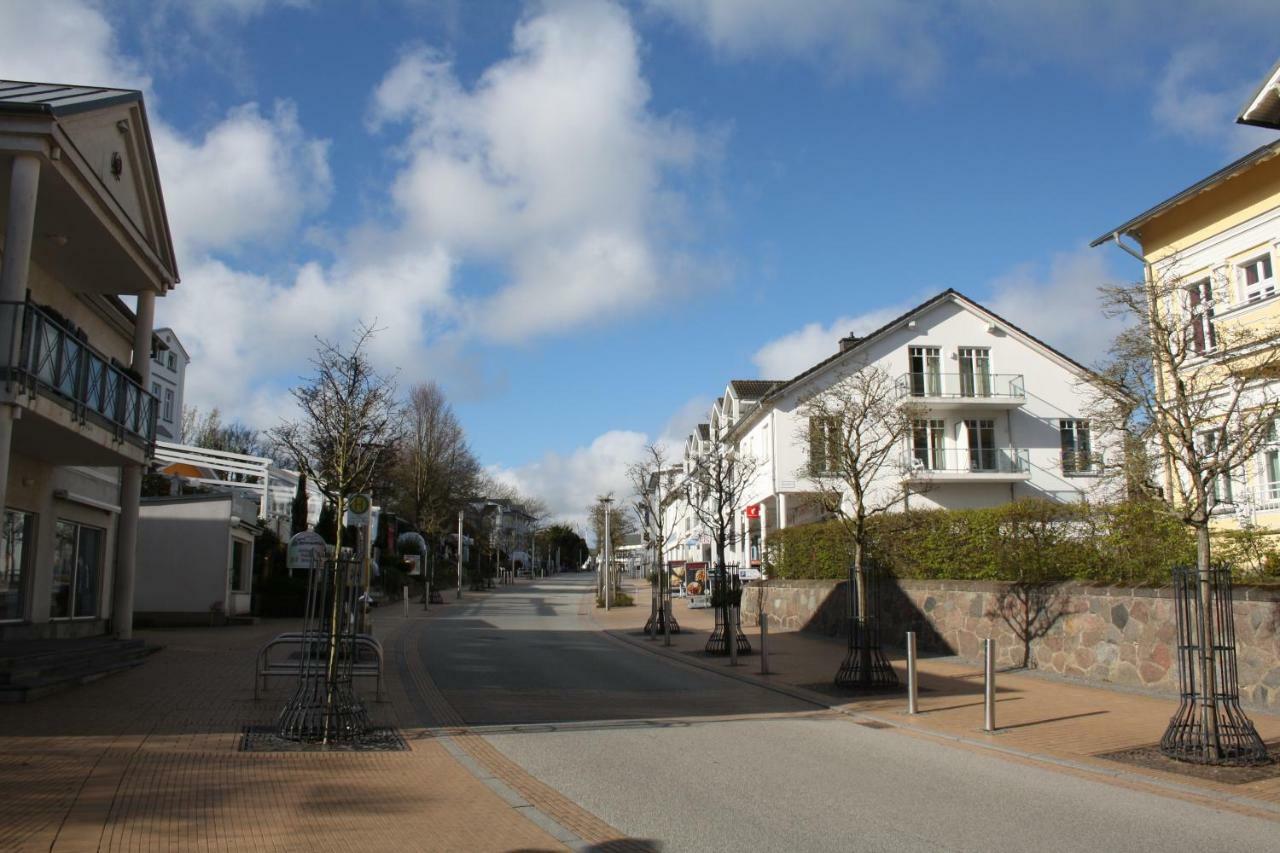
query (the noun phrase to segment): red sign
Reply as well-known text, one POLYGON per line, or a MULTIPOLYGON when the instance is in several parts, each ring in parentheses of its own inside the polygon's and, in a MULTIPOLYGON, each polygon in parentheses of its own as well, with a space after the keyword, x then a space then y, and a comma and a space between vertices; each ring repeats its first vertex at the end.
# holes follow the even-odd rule
POLYGON ((745 513, 746 518, 757 519, 760 517, 760 504, 746 506, 745 513))

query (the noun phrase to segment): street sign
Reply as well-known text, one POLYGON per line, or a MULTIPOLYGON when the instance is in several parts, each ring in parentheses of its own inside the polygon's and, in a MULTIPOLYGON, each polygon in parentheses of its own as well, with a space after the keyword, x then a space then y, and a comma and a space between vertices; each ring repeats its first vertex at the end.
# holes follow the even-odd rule
POLYGON ((370 512, 372 508, 371 496, 364 493, 348 495, 346 502, 346 511, 344 521, 344 526, 368 526, 370 519, 370 512))
POLYGON ((421 555, 404 555, 402 558, 409 568, 408 575, 416 577, 422 575, 421 555))
POLYGON ((758 519, 760 516, 760 504, 756 504, 750 505, 745 508, 745 517, 749 519, 758 519))
POLYGON ((738 575, 740 579, 745 581, 758 580, 762 577, 760 570, 753 568, 742 568, 738 570, 738 575))
POLYGON ((309 569, 322 566, 327 555, 327 545, 321 536, 313 531, 305 531, 295 534, 289 541, 287 551, 287 569, 309 569))

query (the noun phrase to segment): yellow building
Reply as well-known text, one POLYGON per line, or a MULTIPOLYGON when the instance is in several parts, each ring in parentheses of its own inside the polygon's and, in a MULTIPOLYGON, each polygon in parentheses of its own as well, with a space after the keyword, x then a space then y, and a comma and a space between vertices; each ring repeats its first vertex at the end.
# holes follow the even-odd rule
MULTIPOLYGON (((1094 247, 1112 241, 1144 264, 1146 279, 1166 302, 1159 307, 1182 314, 1187 349, 1177 364, 1182 375, 1213 376, 1212 367, 1241 357, 1269 361, 1280 352, 1280 343, 1269 339, 1280 331, 1280 210, 1280 139, 1274 140, 1109 231, 1091 243, 1094 247)), ((1247 462, 1237 474, 1216 483, 1217 513, 1228 527, 1240 520, 1280 530, 1280 433, 1275 443, 1247 462)), ((1242 112, 1238 122, 1280 130, 1280 65, 1273 69, 1242 112)), ((1280 399, 1280 378, 1258 383, 1258 398, 1280 399)), ((1166 459, 1166 478, 1172 477, 1173 465, 1166 459)))

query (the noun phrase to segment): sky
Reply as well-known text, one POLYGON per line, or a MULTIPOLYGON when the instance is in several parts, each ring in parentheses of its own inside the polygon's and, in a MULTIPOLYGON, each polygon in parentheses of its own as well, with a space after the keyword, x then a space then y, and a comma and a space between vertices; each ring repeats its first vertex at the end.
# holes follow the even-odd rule
POLYGON ((893 0, 385 0, 114 0, 0 0, 0 78, 141 88, 144 92, 182 281, 156 308, 191 353, 186 402, 265 429, 291 414, 288 390, 306 374, 316 338, 345 341, 360 322, 375 324, 374 361, 403 387, 434 379, 452 400, 477 455, 493 475, 545 500, 555 516, 576 519, 598 494, 626 494, 625 469, 650 441, 678 445, 733 378, 785 379, 835 351, 838 337, 870 329, 945 288, 954 287, 1087 364, 1099 360, 1114 329, 1098 312, 1097 286, 1138 276, 1136 264, 1114 247, 1087 248, 1088 241, 1276 135, 1233 124, 1234 115, 1278 57, 1265 27, 1275 0, 898 3, 893 0))

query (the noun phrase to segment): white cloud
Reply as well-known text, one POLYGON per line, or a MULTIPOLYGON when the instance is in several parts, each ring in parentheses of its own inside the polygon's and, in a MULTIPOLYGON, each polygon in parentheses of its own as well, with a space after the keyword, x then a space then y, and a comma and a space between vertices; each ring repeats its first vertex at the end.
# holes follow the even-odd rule
POLYGON ((760 378, 778 380, 789 379, 837 352, 840 339, 850 334, 863 335, 878 328, 919 302, 923 299, 878 309, 858 315, 841 316, 829 324, 813 322, 771 341, 760 347, 752 357, 760 378))
POLYGON ((199 140, 190 140, 162 121, 153 122, 153 136, 170 221, 180 259, 209 250, 230 250, 244 243, 261 244, 293 232, 305 214, 320 210, 326 203, 333 188, 327 159, 328 141, 309 138, 301 128, 294 104, 284 101, 276 103, 270 115, 265 117, 255 103, 234 108, 199 140))
POLYGON ((990 309, 1084 365, 1092 366, 1105 358, 1109 345, 1121 328, 1121 320, 1103 316, 1098 287, 1114 281, 1115 275, 1109 270, 1103 250, 1087 248, 1053 255, 1047 265, 1022 265, 995 280, 990 286, 991 296, 985 303, 990 309))
POLYGON ((121 52, 112 26, 95 6, 81 0, 41 0, 41 2, 16 2, 0 4, 0 66, 5 79, 66 83, 78 83, 127 88, 147 88, 151 80, 135 62, 121 52))
POLYGON ((1196 142, 1215 143, 1238 155, 1274 139, 1274 133, 1258 128, 1236 125, 1234 121, 1245 99, 1257 84, 1257 75, 1240 75, 1229 84, 1218 84, 1216 71, 1224 66, 1220 52, 1201 45, 1184 48, 1174 53, 1160 76, 1151 109, 1153 118, 1158 126, 1168 132, 1196 142))
POLYGON ((372 129, 407 123, 410 128, 402 151, 405 162, 392 194, 405 219, 405 230, 444 244, 462 258, 501 264, 510 276, 507 284, 492 297, 471 307, 475 334, 508 342, 612 317, 652 301, 665 288, 673 287, 683 259, 661 239, 673 190, 664 183, 669 171, 690 166, 700 154, 698 137, 689 129, 649 110, 650 91, 640 68, 640 46, 627 13, 614 3, 561 1, 521 20, 515 29, 511 57, 491 66, 470 89, 461 85, 448 62, 425 48, 406 53, 376 89, 368 120, 372 129))
POLYGON ((604 433, 589 444, 566 454, 548 453, 531 463, 513 468, 493 467, 489 469, 490 475, 517 488, 521 493, 536 496, 547 503, 551 519, 562 519, 581 525, 585 531, 586 508, 599 497, 610 493, 624 503, 630 498, 631 490, 627 477, 627 467, 641 459, 644 449, 652 440, 642 432, 616 430, 604 433))

